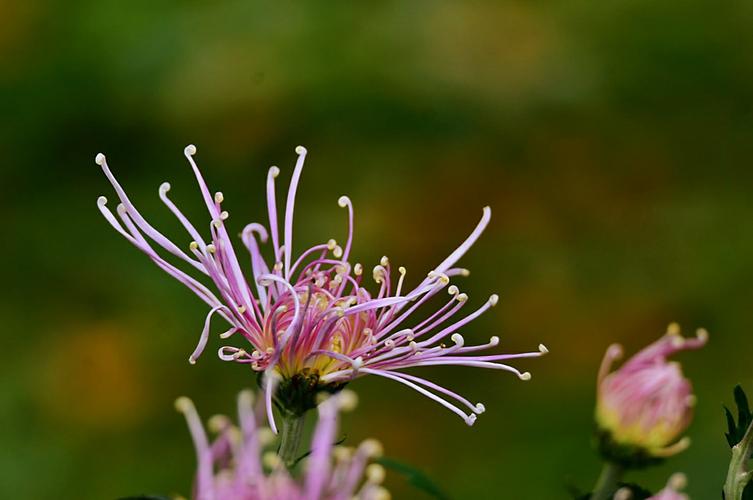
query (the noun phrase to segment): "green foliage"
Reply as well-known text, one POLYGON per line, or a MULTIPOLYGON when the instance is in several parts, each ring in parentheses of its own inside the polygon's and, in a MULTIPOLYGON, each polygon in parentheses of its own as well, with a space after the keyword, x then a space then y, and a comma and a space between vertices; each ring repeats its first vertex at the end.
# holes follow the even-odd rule
POLYGON ((737 385, 734 389, 734 397, 737 408, 738 417, 736 422, 730 410, 725 406, 724 408, 727 422, 728 430, 725 434, 728 443, 731 448, 740 442, 744 436, 747 430, 753 422, 753 415, 750 410, 747 397, 741 386, 737 385))
MULTIPOLYGON (((744 391, 740 385, 734 387, 734 397, 737 408, 737 422, 729 408, 724 407, 728 431, 724 434, 731 449, 741 442, 750 426, 753 425, 753 415, 750 410, 748 399, 744 391)), ((749 482, 744 489, 741 500, 753 500, 753 482, 749 482)), ((726 498, 723 492, 722 499, 726 498)), ((745 460, 750 459, 750 456, 745 458, 745 460)))
POLYGON ((442 500, 448 500, 449 498, 437 484, 422 471, 412 466, 390 458, 383 457, 376 461, 386 468, 396 472, 404 476, 408 483, 423 492, 434 498, 442 500))

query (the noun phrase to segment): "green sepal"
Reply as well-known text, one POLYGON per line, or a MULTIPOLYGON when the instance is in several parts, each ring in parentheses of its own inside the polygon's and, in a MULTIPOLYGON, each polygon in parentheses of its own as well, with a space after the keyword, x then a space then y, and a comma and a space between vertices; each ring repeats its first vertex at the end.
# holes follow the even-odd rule
POLYGON ((609 431, 602 429, 597 429, 595 436, 596 447, 601 457, 605 460, 619 465, 626 469, 640 469, 660 464, 664 461, 664 457, 658 457, 654 455, 648 450, 642 447, 633 445, 626 445, 615 441, 612 437, 609 431))
MULTIPOLYGON (((275 392, 273 401, 277 409, 281 412, 290 414, 294 416, 300 416, 308 411, 317 407, 319 393, 335 394, 344 388, 347 383, 321 384, 318 372, 305 368, 289 378, 282 378, 275 392)), ((259 372, 257 379, 258 386, 263 389, 263 372, 259 372)))

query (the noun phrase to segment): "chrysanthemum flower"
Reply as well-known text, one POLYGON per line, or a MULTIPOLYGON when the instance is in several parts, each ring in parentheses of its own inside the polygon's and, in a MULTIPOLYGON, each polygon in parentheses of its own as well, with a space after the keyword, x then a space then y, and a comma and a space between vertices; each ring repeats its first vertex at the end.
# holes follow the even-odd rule
POLYGON ((471 426, 484 408, 442 386, 402 371, 408 368, 421 366, 458 365, 505 370, 527 381, 531 376, 503 362, 515 359, 541 356, 547 350, 542 344, 536 352, 483 355, 479 352, 498 345, 498 337, 492 337, 486 344, 468 346, 459 331, 498 302, 495 294, 469 314, 459 317, 469 298, 450 282, 452 277, 469 274, 467 270, 454 266, 486 228, 492 211, 484 207, 482 218, 469 237, 411 290, 405 286, 406 269, 393 267, 385 256, 370 272, 379 289, 374 295, 363 285, 365 271, 361 263, 350 264, 354 222, 352 201, 346 196, 339 197, 339 205, 347 210, 348 234, 344 247, 331 239, 295 255, 293 248, 293 217, 296 193, 307 152, 304 147, 295 148, 298 156, 287 194, 283 219, 278 216, 275 181, 280 169, 271 166, 267 176, 268 227, 258 223, 248 224, 239 235, 250 255, 251 279, 247 279, 226 227, 229 212, 223 209, 223 193, 211 193, 194 160, 195 146, 185 147, 185 155, 193 170, 210 219, 198 227, 208 228, 208 238, 192 224, 167 196, 171 186, 166 182, 159 187, 159 197, 182 225, 192 241, 183 247, 174 243, 145 220, 111 172, 103 154, 95 158, 119 196, 117 218, 107 207, 107 198, 99 197, 98 208, 111 225, 159 266, 198 295, 210 307, 197 347, 188 359, 193 364, 208 344, 211 317, 220 315, 231 327, 219 337, 243 336, 251 348, 224 346, 219 349, 219 358, 245 364, 262 373, 268 415, 273 431, 277 431, 272 412, 273 399, 282 410, 298 415, 314 407, 317 391, 336 391, 356 377, 373 374, 406 385, 451 410, 471 426), (414 312, 443 290, 449 293, 448 302, 421 320, 412 320, 414 312), (187 266, 188 270, 214 283, 215 291, 160 255, 159 248, 187 266), (271 240, 272 265, 268 264, 259 247, 271 240))
POLYGON ((609 374, 612 363, 622 355, 622 347, 616 344, 609 347, 605 355, 598 377, 598 393, 596 413, 597 423, 608 439, 616 447, 603 447, 602 452, 615 453, 611 458, 618 462, 630 459, 628 450, 633 450, 636 458, 640 455, 646 459, 667 457, 685 449, 689 444, 689 437, 680 438, 692 420, 695 399, 690 381, 684 377, 679 363, 667 361, 669 356, 679 351, 697 349, 705 345, 708 335, 704 329, 698 329, 696 338, 682 338, 678 324, 672 323, 665 335, 636 354, 617 370, 609 374))
POLYGON ((185 415, 196 451, 198 464, 193 493, 194 500, 337 500, 388 500, 391 495, 381 486, 385 473, 382 466, 368 461, 381 455, 381 445, 375 440, 366 440, 354 449, 335 445, 338 415, 339 410, 348 410, 355 405, 355 395, 347 390, 331 397, 319 405, 319 417, 312 439, 310 454, 303 462, 304 470, 301 478, 293 478, 275 452, 269 448, 275 441, 270 429, 258 426, 252 406, 252 392, 242 391, 238 398, 239 427, 234 426, 229 418, 217 414, 209 420, 209 428, 219 434, 211 443, 191 399, 183 397, 176 400, 176 407, 185 415))

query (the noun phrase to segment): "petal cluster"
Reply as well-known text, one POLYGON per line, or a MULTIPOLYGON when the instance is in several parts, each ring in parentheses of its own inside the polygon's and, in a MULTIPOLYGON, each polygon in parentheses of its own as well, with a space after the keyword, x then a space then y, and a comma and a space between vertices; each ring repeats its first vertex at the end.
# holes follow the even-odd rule
POLYGON ((175 406, 185 415, 194 443, 198 464, 193 493, 194 500, 351 500, 388 500, 391 495, 381 486, 385 470, 378 464, 369 464, 370 459, 381 455, 381 445, 373 440, 366 440, 354 449, 334 445, 339 411, 353 406, 354 394, 345 390, 320 404, 319 417, 312 440, 310 454, 305 461, 302 477, 294 478, 271 447, 275 440, 270 429, 258 426, 252 404, 252 393, 244 390, 238 397, 238 426, 234 425, 229 418, 219 415, 212 417, 208 425, 218 436, 211 442, 192 402, 187 398, 178 398, 175 406))
POLYGON ((708 336, 705 330, 698 330, 696 338, 682 338, 678 325, 672 324, 665 335, 635 355, 614 372, 609 373, 612 363, 622 355, 622 348, 618 345, 609 346, 599 373, 596 419, 601 429, 607 431, 617 444, 639 447, 655 457, 669 456, 686 448, 690 442, 688 438, 679 439, 692 420, 695 399, 690 381, 684 377, 679 363, 667 361, 669 356, 679 351, 697 349, 705 345, 708 336))
MULTIPOLYGON (((266 185, 268 224, 250 223, 239 234, 249 256, 240 259, 226 226, 229 216, 222 192, 211 192, 193 159, 197 148, 189 146, 183 151, 195 176, 208 213, 207 221, 195 227, 169 197, 170 183, 161 184, 158 195, 187 233, 187 245, 174 244, 143 217, 112 173, 103 154, 95 159, 112 185, 120 201, 114 214, 108 207, 106 197, 100 197, 97 204, 104 217, 124 237, 170 275, 185 285, 207 304, 209 310, 197 346, 188 359, 193 364, 208 345, 212 318, 219 315, 229 326, 220 338, 243 337, 245 346, 225 345, 218 349, 220 359, 246 364, 262 374, 270 426, 276 432, 272 409, 276 393, 291 385, 309 387, 311 395, 322 389, 334 391, 358 376, 373 375, 396 381, 438 402, 472 425, 484 407, 424 378, 402 372, 411 367, 446 365, 469 366, 509 371, 525 381, 531 377, 506 363, 511 360, 539 356, 548 351, 542 344, 537 351, 513 354, 479 354, 500 342, 496 335, 481 345, 467 345, 460 330, 496 304, 499 296, 493 295, 466 315, 469 298, 450 280, 469 273, 456 265, 488 225, 492 213, 485 207, 480 221, 465 241, 411 287, 407 286, 405 267, 394 268, 386 256, 368 272, 360 263, 350 264, 354 233, 353 202, 346 196, 339 197, 338 204, 347 211, 348 232, 344 247, 330 238, 297 254, 293 250, 293 221, 296 195, 307 152, 303 147, 296 148, 297 159, 287 191, 283 214, 279 213, 275 180, 281 171, 276 167, 269 168, 266 185), (445 292, 443 305, 429 310, 430 300, 445 292), (375 282, 371 287, 366 287, 367 275, 375 282), (266 244, 272 248, 265 252, 261 246, 266 244)), ((312 408, 313 396, 295 406, 289 410, 296 412, 312 408)))

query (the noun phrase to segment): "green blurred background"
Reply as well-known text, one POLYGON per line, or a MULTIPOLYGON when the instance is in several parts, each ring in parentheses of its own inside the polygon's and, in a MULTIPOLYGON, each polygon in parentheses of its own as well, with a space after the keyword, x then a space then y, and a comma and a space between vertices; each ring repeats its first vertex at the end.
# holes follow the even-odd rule
MULTIPOLYGON (((207 308, 122 239, 103 221, 94 204, 98 195, 115 196, 92 159, 101 150, 143 212, 170 235, 182 234, 156 195, 160 182, 171 180, 173 198, 193 219, 205 215, 181 149, 190 142, 198 145, 197 159, 213 189, 224 191, 232 229, 265 217, 263 192, 266 168, 277 163, 288 180, 298 143, 308 146, 309 157, 299 191, 296 246, 344 237, 345 219, 336 197, 349 193, 356 207, 355 259, 372 265, 385 253, 415 280, 443 258, 474 226, 485 203, 493 207, 492 224, 463 262, 473 273, 459 284, 478 305, 493 291, 501 295, 500 305, 464 331, 469 343, 500 334, 502 351, 534 350, 540 341, 552 350, 548 357, 518 364, 535 375, 527 384, 503 373, 467 368, 423 370, 488 408, 472 429, 434 403, 388 380, 361 379, 351 386, 361 394, 360 409, 344 418, 349 441, 378 436, 390 456, 422 467, 455 498, 565 499, 567 485, 591 486, 600 466, 590 446, 595 373, 606 345, 619 340, 630 353, 660 335, 671 320, 680 322, 687 332, 704 325, 712 335, 706 350, 680 356, 700 396, 690 449, 657 469, 627 477, 657 489, 674 470, 687 472, 693 499, 718 499, 727 459, 721 407, 738 381, 753 389, 753 258, 753 3, 667 0, 428 2, 111 1, 19 2, 0 0, 0 204, 3 224, 2 357, 0 363, 0 498, 105 499, 142 492, 189 493, 194 462, 189 436, 172 403, 178 395, 192 396, 203 415, 232 411, 236 392, 255 383, 249 370, 214 358, 216 337, 197 366, 188 365, 207 308)), ((418 495, 393 473, 387 483, 399 499, 418 495)))

